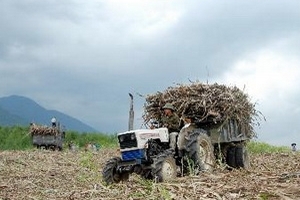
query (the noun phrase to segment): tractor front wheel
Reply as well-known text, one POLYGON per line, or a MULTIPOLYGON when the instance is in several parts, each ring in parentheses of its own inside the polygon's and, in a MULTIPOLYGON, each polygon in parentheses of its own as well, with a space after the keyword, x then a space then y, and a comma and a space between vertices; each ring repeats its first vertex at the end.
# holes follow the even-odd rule
POLYGON ((104 182, 105 182, 108 184, 118 183, 121 181, 125 181, 129 179, 129 173, 119 173, 117 170, 118 164, 121 160, 122 159, 118 157, 114 157, 107 161, 103 169, 102 174, 104 182))

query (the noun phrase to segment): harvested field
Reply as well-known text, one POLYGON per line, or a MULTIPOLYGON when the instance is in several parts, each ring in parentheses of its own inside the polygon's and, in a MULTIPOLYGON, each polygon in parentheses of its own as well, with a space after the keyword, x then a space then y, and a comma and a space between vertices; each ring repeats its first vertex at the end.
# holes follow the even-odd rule
POLYGON ((115 150, 107 149, 102 149, 98 152, 72 152, 68 151, 56 152, 41 150, 17 151, 6 151, 0 152, 0 199, 71 199, 179 199, 292 199, 300 199, 300 153, 281 153, 254 155, 251 156, 252 167, 247 171, 243 170, 226 170, 223 166, 219 166, 213 173, 204 173, 198 176, 179 177, 174 181, 167 183, 154 183, 150 181, 146 181, 135 175, 131 176, 128 182, 107 186, 101 181, 101 170, 106 160, 119 153, 115 150))

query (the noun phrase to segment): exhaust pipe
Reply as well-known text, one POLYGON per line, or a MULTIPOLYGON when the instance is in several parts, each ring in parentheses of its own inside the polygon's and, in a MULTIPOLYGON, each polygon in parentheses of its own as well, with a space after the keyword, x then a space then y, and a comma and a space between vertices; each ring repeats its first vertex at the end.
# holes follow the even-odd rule
POLYGON ((128 128, 129 132, 131 130, 133 130, 134 117, 133 102, 133 96, 130 92, 129 94, 130 98, 130 103, 129 118, 128 128))

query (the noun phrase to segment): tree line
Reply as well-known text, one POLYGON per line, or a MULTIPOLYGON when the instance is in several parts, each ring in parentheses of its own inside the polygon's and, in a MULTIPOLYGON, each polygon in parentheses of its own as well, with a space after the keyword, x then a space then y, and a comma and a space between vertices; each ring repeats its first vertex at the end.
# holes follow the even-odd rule
MULTIPOLYGON (((31 136, 29 132, 29 127, 20 126, 6 127, 0 127, 0 150, 26 150, 36 148, 32 144, 32 140, 31 136)), ((72 143, 76 145, 80 148, 84 148, 87 143, 94 143, 100 145, 100 148, 108 148, 106 147, 118 148, 118 144, 117 135, 115 134, 91 133, 85 133, 87 132, 82 133, 74 131, 66 131, 65 139, 64 143, 65 148, 68 148, 68 144, 72 143)), ((262 153, 285 152, 290 152, 290 148, 286 146, 277 146, 271 145, 263 142, 251 141, 247 146, 247 147, 251 153, 262 153)))

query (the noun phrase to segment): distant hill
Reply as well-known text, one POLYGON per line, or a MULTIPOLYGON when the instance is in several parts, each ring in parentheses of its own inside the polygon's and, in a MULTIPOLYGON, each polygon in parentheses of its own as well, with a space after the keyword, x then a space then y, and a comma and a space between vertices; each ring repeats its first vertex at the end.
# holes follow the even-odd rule
POLYGON ((61 112, 54 110, 48 110, 38 104, 34 101, 29 98, 21 96, 14 95, 5 97, 0 98, 0 126, 11 126, 15 125, 28 126, 30 122, 34 122, 38 124, 50 125, 50 121, 52 117, 56 117, 59 122, 66 127, 67 130, 72 130, 82 132, 96 132, 96 130, 90 126, 76 119, 61 112))

